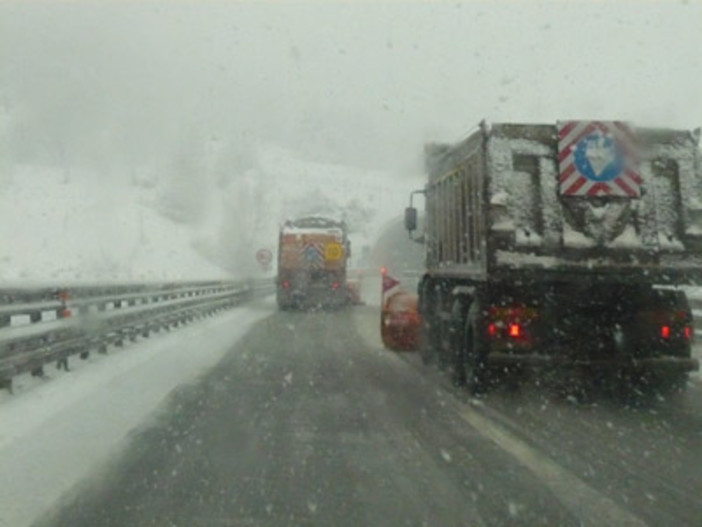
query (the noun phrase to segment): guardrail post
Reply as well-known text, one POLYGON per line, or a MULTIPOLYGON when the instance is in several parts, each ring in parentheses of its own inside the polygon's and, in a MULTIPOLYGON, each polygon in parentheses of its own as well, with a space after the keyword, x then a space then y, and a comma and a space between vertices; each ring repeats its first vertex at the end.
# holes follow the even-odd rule
POLYGON ((71 313, 70 309, 68 308, 67 303, 70 298, 70 294, 68 290, 64 289, 59 291, 57 296, 61 303, 61 306, 57 312, 57 318, 66 318, 70 317, 71 313))
POLYGON ((62 369, 67 372, 69 371, 68 358, 69 357, 62 357, 64 358, 59 358, 57 361, 57 369, 61 370, 62 369))
POLYGON ((0 379, 0 389, 7 389, 12 395, 13 391, 13 383, 12 378, 9 378, 5 379, 0 379))

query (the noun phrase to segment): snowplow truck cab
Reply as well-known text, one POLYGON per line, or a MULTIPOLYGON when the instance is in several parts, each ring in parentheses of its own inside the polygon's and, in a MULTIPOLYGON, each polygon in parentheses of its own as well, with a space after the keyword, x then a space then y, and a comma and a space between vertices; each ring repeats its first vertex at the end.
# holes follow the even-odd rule
POLYGON ((279 237, 277 290, 277 302, 280 309, 320 307, 338 307, 346 305, 350 299, 347 284, 347 262, 350 255, 350 246, 345 222, 317 216, 288 221, 281 227, 279 237))

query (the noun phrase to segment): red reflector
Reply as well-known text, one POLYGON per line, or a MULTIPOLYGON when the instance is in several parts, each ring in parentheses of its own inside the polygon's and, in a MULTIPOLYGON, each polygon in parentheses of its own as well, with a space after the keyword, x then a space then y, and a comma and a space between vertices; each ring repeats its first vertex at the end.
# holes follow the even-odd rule
POLYGON ((661 326, 660 333, 661 338, 667 339, 671 337, 670 336, 671 331, 669 326, 661 326))
POLYGON ((489 324, 487 328, 488 335, 491 337, 495 337, 497 334, 497 326, 494 324, 489 324))
POLYGON ((690 339, 692 336, 692 327, 690 326, 685 326, 684 329, 684 335, 686 339, 690 339))
POLYGON ((290 283, 288 281, 284 281, 282 284, 282 286, 284 289, 288 289, 290 287, 290 283))
POLYGON ((331 284, 331 288, 336 290, 337 289, 339 288, 339 282, 334 282, 331 284))
POLYGON ((509 330, 508 332, 510 337, 517 338, 521 336, 521 327, 517 324, 510 324, 509 326, 509 330))

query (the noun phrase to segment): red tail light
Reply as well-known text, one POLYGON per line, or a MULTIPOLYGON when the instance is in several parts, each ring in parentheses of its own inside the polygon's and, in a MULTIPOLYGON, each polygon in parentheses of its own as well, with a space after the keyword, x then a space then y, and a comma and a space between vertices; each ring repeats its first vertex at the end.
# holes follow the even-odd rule
POLYGON ((494 337, 496 336, 498 331, 496 325, 491 323, 492 324, 489 324, 487 328, 487 332, 490 337, 494 337))
POLYGON ((509 336, 514 338, 518 338, 522 336, 522 330, 519 324, 510 324, 509 327, 508 332, 509 336))
POLYGON ((669 339, 671 334, 671 330, 670 326, 661 326, 660 331, 660 337, 664 339, 669 339))
POLYGON ((692 327, 690 326, 685 326, 684 329, 684 334, 685 338, 689 340, 690 339, 692 338, 692 327))
POLYGON ((282 287, 285 289, 289 289, 290 285, 291 284, 287 281, 285 281, 282 283, 282 287))

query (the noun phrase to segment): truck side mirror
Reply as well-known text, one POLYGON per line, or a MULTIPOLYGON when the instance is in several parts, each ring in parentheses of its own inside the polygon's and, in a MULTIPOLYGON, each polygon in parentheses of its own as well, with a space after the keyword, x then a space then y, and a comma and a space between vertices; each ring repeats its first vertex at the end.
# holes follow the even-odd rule
POLYGON ((418 216, 417 209, 413 207, 407 207, 405 210, 405 215, 404 219, 405 225, 406 230, 410 232, 417 230, 418 216))

